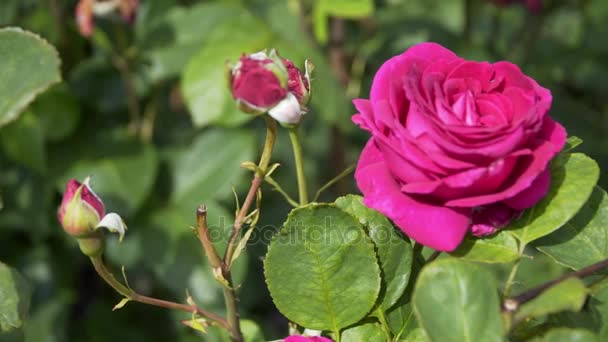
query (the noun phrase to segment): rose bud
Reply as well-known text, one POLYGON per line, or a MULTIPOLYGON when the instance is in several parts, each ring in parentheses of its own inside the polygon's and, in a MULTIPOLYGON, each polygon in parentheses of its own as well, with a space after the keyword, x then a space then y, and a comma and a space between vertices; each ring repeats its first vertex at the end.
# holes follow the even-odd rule
POLYGON ((286 124, 296 124, 300 122, 302 116, 307 110, 305 106, 308 102, 310 97, 309 77, 308 66, 306 75, 303 76, 299 69, 297 69, 291 61, 280 58, 274 49, 268 54, 263 51, 248 55, 243 55, 238 63, 230 68, 230 82, 232 94, 236 100, 238 108, 247 113, 258 114, 267 113, 281 123, 286 124))
POLYGON ((126 226, 118 214, 114 213, 109 213, 105 216, 105 208, 103 203, 98 196, 94 193, 89 184, 89 179, 88 177, 81 183, 72 178, 67 184, 58 213, 58 218, 64 230, 70 235, 74 237, 78 240, 81 251, 85 254, 89 256, 99 255, 103 250, 102 232, 97 229, 104 227, 110 231, 118 233, 120 236, 119 240, 122 241, 126 230, 126 226))
POLYGON ((89 178, 87 178, 82 184, 73 178, 67 183, 61 205, 59 209, 58 216, 60 222, 67 233, 76 237, 82 236, 92 232, 105 214, 104 204, 89 186, 89 178))
POLYGON ((287 342, 332 342, 332 340, 328 338, 319 336, 310 336, 310 337, 298 335, 292 335, 290 336, 289 336, 282 341, 287 342))
POLYGON ((107 16, 118 11, 125 21, 132 23, 139 4, 139 0, 80 0, 76 7, 76 15, 77 25, 81 34, 85 37, 89 37, 92 35, 94 27, 94 16, 107 16))
POLYGON ((81 0, 77 5, 75 14, 76 18, 77 26, 81 35, 85 37, 90 37, 92 34, 94 26, 93 9, 94 0, 81 0))
POLYGON ((526 0, 526 6, 530 12, 535 13, 533 14, 538 14, 542 11, 543 7, 543 1, 541 0, 526 0))
POLYGON ((541 0, 493 0, 493 3, 497 5, 502 7, 510 5, 516 3, 524 4, 531 13, 538 14, 542 11, 543 7, 543 1, 541 0))
POLYGON ((136 12, 139 5, 139 0, 122 0, 119 4, 119 11, 124 20, 128 22, 129 23, 133 23, 133 22, 135 18, 136 12))

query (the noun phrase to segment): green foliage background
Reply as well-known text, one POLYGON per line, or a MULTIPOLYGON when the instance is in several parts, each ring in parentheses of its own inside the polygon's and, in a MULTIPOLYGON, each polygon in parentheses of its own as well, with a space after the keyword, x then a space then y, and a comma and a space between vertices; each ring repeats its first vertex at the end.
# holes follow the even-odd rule
MULTIPOLYGON (((132 286, 143 292, 182 301, 186 288, 207 309, 223 312, 223 298, 205 263, 204 256, 189 227, 194 223, 196 204, 203 202, 209 207, 210 222, 219 236, 225 238, 235 210, 231 186, 242 196, 248 185, 249 174, 238 167, 242 161, 258 158, 263 126, 236 110, 226 86, 224 62, 247 52, 273 47, 300 66, 306 57, 316 65, 312 109, 304 121, 304 144, 307 172, 312 191, 354 162, 367 137, 349 122, 354 109, 348 99, 367 96, 373 74, 386 59, 421 41, 437 41, 464 57, 479 60, 511 60, 553 93, 554 103, 551 114, 566 126, 570 135, 580 136, 585 142, 579 149, 598 161, 602 170, 608 169, 608 25, 608 3, 604 0, 546 0, 544 12, 533 16, 522 6, 497 7, 485 0, 387 0, 383 1, 281 0, 228 0, 206 1, 142 0, 136 21, 131 27, 117 18, 97 18, 95 35, 88 41, 78 34, 74 18, 75 1, 45 0, 4 0, 0 2, 0 26, 19 26, 43 37, 59 50, 63 82, 42 95, 17 119, 0 128, 0 260, 20 271, 32 290, 30 318, 24 329, 0 337, 0 341, 195 341, 201 338, 178 322, 188 316, 131 303, 115 313, 110 310, 120 298, 96 277, 87 259, 80 254, 74 241, 61 231, 55 215, 65 181, 91 175, 94 188, 104 200, 109 211, 120 211, 130 228, 123 244, 111 241, 106 255, 117 270, 124 264, 132 286), (134 112, 141 116, 141 129, 134 134, 134 112)), ((273 305, 263 280, 262 260, 268 241, 285 220, 289 208, 274 191, 265 190, 261 223, 234 273, 240 288, 242 316, 259 322, 267 340, 286 336, 286 321, 273 305)), ((286 134, 282 131, 272 160, 282 164, 274 176, 291 194, 296 192, 293 163, 286 134)), ((517 276, 531 286, 562 273, 565 268, 540 255, 534 264, 524 262, 517 276)), ((357 191, 350 177, 326 193, 322 199, 333 201, 337 196, 357 191)), ((498 266, 492 274, 503 281, 504 271, 498 266)), ((2 78, 2 88, 11 89, 10 78, 2 78)), ((600 173, 600 186, 607 187, 608 177, 600 173)), ((222 339, 211 330, 205 341, 222 339)), ((488 272, 480 268, 473 276, 486 277, 488 272)), ((582 266, 587 262, 573 258, 569 263, 582 266)), ((601 200, 606 194, 598 191, 592 195, 601 200)), ((24 78, 36 76, 22 70, 24 78)))

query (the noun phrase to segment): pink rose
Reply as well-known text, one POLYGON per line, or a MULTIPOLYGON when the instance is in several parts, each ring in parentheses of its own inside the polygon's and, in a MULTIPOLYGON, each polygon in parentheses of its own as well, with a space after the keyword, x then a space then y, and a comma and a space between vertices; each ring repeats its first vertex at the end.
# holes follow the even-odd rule
POLYGON ((297 335, 293 335, 288 337, 283 340, 285 342, 332 342, 332 340, 328 338, 318 336, 308 337, 297 335))
POLYGON ((358 186, 364 195, 365 204, 385 214, 411 238, 422 244, 441 251, 452 251, 458 246, 468 230, 479 236, 490 234, 505 225, 519 212, 534 205, 547 193, 550 181, 549 162, 564 147, 567 132, 548 115, 552 99, 550 92, 522 73, 516 65, 508 62, 487 63, 464 60, 438 44, 424 42, 385 62, 375 76, 369 100, 359 99, 353 102, 360 113, 353 116, 353 122, 371 133, 371 138, 361 153, 355 176, 358 186))

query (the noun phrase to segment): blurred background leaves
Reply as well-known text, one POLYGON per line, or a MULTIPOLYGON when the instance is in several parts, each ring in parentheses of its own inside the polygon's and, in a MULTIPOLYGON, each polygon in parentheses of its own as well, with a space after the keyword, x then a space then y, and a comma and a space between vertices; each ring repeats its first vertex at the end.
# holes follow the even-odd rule
MULTIPOLYGON (((237 60, 242 53, 273 47, 300 66, 307 57, 315 64, 312 108, 304 123, 306 170, 312 192, 356 160, 367 136, 350 124, 351 98, 366 97, 375 71, 387 59, 420 41, 437 41, 468 59, 513 61, 553 93, 554 102, 551 114, 566 126, 570 135, 578 135, 586 142, 578 148, 598 161, 602 170, 608 169, 608 82, 608 3, 604 0, 545 0, 542 12, 530 13, 523 5, 497 6, 490 0, 372 0, 343 1, 317 0, 142 0, 133 25, 113 16, 95 19, 96 29, 89 40, 79 36, 74 17, 75 0, 3 0, 0 4, 0 25, 30 29, 59 49, 63 82, 41 95, 19 117, 0 129, 0 260, 20 271, 32 288, 30 319, 24 329, 0 337, 1 341, 110 341, 114 339, 134 341, 200 341, 196 333, 178 323, 185 315, 131 303, 117 312, 110 311, 120 298, 99 280, 73 241, 60 230, 55 213, 66 180, 92 175, 92 184, 111 211, 119 211, 130 227, 125 242, 109 241, 107 256, 117 271, 124 264, 131 284, 141 292, 183 301, 186 288, 207 309, 223 312, 221 293, 205 265, 205 258, 189 226, 194 225, 196 205, 202 202, 209 207, 209 222, 218 239, 225 239, 235 210, 232 186, 242 199, 251 175, 238 167, 242 161, 257 159, 262 137, 263 124, 236 110, 227 87, 224 62, 237 60)), ((241 258, 234 272, 240 287, 242 316, 259 322, 266 340, 280 338, 286 335, 286 322, 270 301, 261 271, 267 242, 284 220, 289 208, 278 194, 265 187, 261 221, 248 247, 248 257, 241 258)), ((286 134, 281 132, 272 161, 282 165, 272 176, 291 194, 296 194, 293 162, 286 134)), ((547 257, 543 267, 524 264, 518 276, 531 285, 565 270, 547 257)), ((338 195, 357 191, 349 178, 324 194, 321 200, 332 200, 338 195)), ((212 329, 205 341, 221 340, 226 338, 212 329)), ((602 172, 599 184, 606 188, 608 178, 602 172)), ((4 88, 11 89, 11 82, 3 79, 4 88)), ((499 280, 503 277, 501 269, 494 269, 499 280)))

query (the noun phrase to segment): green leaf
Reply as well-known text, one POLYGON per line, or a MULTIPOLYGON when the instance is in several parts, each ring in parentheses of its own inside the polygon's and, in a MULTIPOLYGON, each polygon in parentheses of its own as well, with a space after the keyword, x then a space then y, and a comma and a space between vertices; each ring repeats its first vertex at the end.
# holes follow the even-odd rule
POLYGON ((377 262, 373 245, 360 224, 349 214, 330 204, 313 204, 292 210, 282 229, 271 242, 264 263, 266 281, 275 305, 289 319, 304 327, 317 330, 330 330, 337 333, 340 329, 355 323, 365 316, 374 306, 380 290, 380 269, 377 262))
POLYGON ((600 337, 604 341, 608 339, 608 281, 604 281, 595 286, 591 288, 590 298, 588 302, 589 310, 597 317, 600 324, 599 325, 598 333, 600 337))
POLYGON ((44 137, 50 141, 57 141, 66 138, 72 134, 76 128, 80 120, 80 113, 77 101, 64 84, 53 87, 46 92, 42 94, 32 103, 31 110, 38 118, 44 131, 44 137))
POLYGON ((266 48, 270 41, 272 35, 264 23, 245 11, 236 21, 226 21, 217 27, 209 37, 203 48, 190 60, 182 74, 182 88, 184 96, 195 126, 202 127, 211 124, 218 124, 232 126, 241 124, 253 116, 241 112, 237 109, 228 84, 228 72, 226 62, 231 61, 236 62, 243 53, 252 53, 266 48))
POLYGON ((25 279, 15 270, 0 262, 0 332, 5 332, 22 327, 27 317, 30 303, 31 290, 25 279))
POLYGON ((207 199, 228 198, 231 194, 231 187, 244 172, 239 166, 241 162, 253 159, 255 142, 254 136, 248 131, 212 130, 199 134, 188 149, 171 155, 170 165, 172 170, 174 189, 172 196, 172 202, 192 202, 196 206, 197 202, 207 199))
POLYGON ((57 160, 56 165, 60 163, 67 164, 67 168, 63 170, 58 178, 57 187, 59 191, 63 191, 68 180, 74 178, 81 181, 88 176, 91 176, 91 184, 95 192, 104 202, 109 210, 119 211, 123 217, 131 215, 141 206, 151 190, 155 180, 158 166, 158 160, 156 152, 152 145, 140 143, 122 136, 115 137, 100 137, 79 151, 68 144, 61 146, 66 149, 57 152, 58 157, 72 159, 67 161, 57 160))
POLYGON ((8 157, 15 161, 40 173, 45 172, 47 165, 46 154, 44 142, 44 132, 39 119, 28 110, 17 120, 2 128, 0 136, 0 144, 8 157))
POLYGON ((557 328, 551 330, 541 338, 534 339, 533 342, 600 342, 599 337, 593 333, 587 330, 579 329, 557 328))
POLYGON ((566 145, 563 150, 563 152, 568 152, 572 150, 583 143, 583 140, 580 138, 576 136, 570 136, 567 138, 566 145))
POLYGON ((74 304, 74 295, 71 289, 67 289, 54 292, 53 297, 43 302, 38 303, 28 318, 27 323, 23 328, 25 337, 24 342, 50 342, 66 340, 66 336, 67 331, 66 327, 69 320, 69 311, 64 309, 74 304))
POLYGON ((432 340, 445 342, 482 341, 503 341, 503 328, 496 282, 492 274, 478 265, 449 258, 438 260, 426 265, 422 270, 417 280, 413 295, 413 303, 416 316, 420 325, 432 340))
POLYGON ((539 240, 535 245, 539 250, 550 256, 557 262, 563 265, 571 268, 577 270, 608 258, 608 217, 608 197, 603 189, 596 187, 588 200, 579 212, 558 231, 539 240))
POLYGON ((374 4, 373 0, 317 0, 318 4, 323 7, 328 14, 338 17, 355 19, 369 16, 373 14, 374 8, 374 4))
POLYGON ((51 85, 60 81, 60 62, 57 51, 43 39, 32 33, 16 28, 5 28, 0 30, 0 55, 2 59, 0 66, 0 74, 2 78, 0 85, 0 127, 15 119, 36 96, 45 90, 51 85))
POLYGON ((538 317, 553 313, 567 310, 574 311, 579 311, 582 307, 587 296, 587 289, 584 283, 579 278, 570 278, 562 282, 549 288, 533 300, 522 305, 517 311, 514 316, 515 321, 520 321, 529 317, 538 317))
POLYGON ((579 153, 559 155, 551 166, 551 184, 548 195, 533 207, 527 210, 522 217, 514 222, 508 227, 521 243, 526 244, 551 233, 561 227, 576 214, 588 199, 599 177, 599 169, 597 163, 586 155, 579 153))
POLYGON ((425 333, 423 329, 419 328, 416 328, 412 330, 400 341, 409 342, 430 342, 430 340, 426 333, 425 333))
POLYGON ((82 103, 86 103, 87 107, 98 111, 105 114, 108 114, 127 110, 127 100, 125 83, 119 74, 103 55, 99 54, 90 58, 82 60, 74 67, 69 76, 70 88, 77 99, 82 103))
POLYGON ((351 115, 354 111, 353 105, 348 99, 343 88, 336 79, 325 55, 313 45, 305 31, 300 30, 302 18, 289 10, 287 2, 279 1, 273 3, 271 8, 267 13, 264 18, 271 29, 274 37, 272 45, 285 57, 293 61, 296 66, 303 66, 306 59, 311 60, 315 66, 313 74, 311 105, 312 109, 311 114, 319 117, 327 124, 335 125, 343 131, 353 130, 353 126, 345 117, 351 115))
POLYGON ((383 287, 379 297, 381 301, 380 305, 383 310, 386 310, 395 304, 403 294, 408 284, 413 258, 413 251, 411 245, 408 240, 399 234, 387 218, 378 212, 367 207, 362 202, 362 197, 355 195, 348 195, 343 197, 338 198, 335 202, 338 207, 355 217, 366 229, 371 239, 375 245, 378 258, 382 272, 382 281, 383 287))
POLYGON ((386 342, 386 336, 383 331, 379 324, 371 322, 366 323, 345 329, 341 335, 341 342, 358 342, 362 341, 371 342, 386 342))
POLYGON ((265 338, 263 333, 261 329, 254 321, 245 319, 241 321, 241 329, 244 336, 245 342, 263 342, 267 341, 265 338))
POLYGON ((490 237, 478 238, 467 236, 455 251, 451 253, 452 256, 471 261, 489 263, 508 263, 516 260, 519 258, 517 241, 509 231, 503 230, 490 237))
POLYGON ((414 313, 412 305, 408 298, 408 302, 401 303, 401 301, 387 312, 386 315, 387 322, 394 336, 399 336, 402 338, 407 334, 407 332, 417 327, 417 322, 414 313))
POLYGON ((251 16, 245 8, 234 3, 220 2, 204 3, 186 7, 182 6, 173 6, 168 10, 160 8, 160 11, 165 10, 164 15, 156 14, 157 18, 146 25, 142 25, 138 37, 138 44, 148 61, 146 73, 153 81, 157 81, 178 75, 191 58, 198 53, 205 44, 214 36, 216 31, 223 30, 227 27, 226 23, 238 23, 241 17, 248 17, 248 21, 251 16))
POLYGON ((314 30, 315 36, 319 42, 324 43, 328 42, 328 27, 330 16, 352 19, 364 18, 370 16, 374 10, 374 4, 373 0, 316 0, 313 9, 314 30))
POLYGON ((113 311, 123 308, 131 299, 129 298, 123 298, 120 302, 115 305, 112 310, 113 311))

